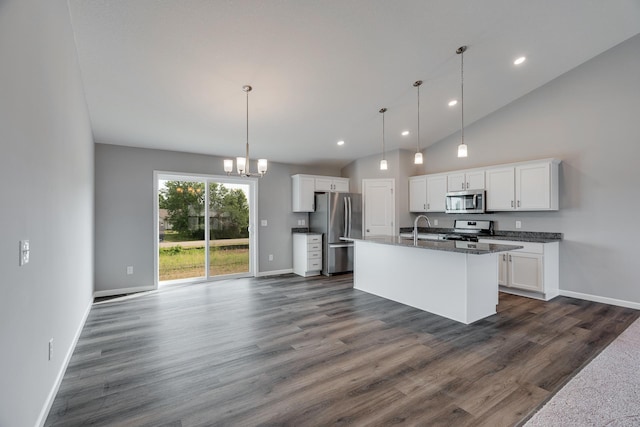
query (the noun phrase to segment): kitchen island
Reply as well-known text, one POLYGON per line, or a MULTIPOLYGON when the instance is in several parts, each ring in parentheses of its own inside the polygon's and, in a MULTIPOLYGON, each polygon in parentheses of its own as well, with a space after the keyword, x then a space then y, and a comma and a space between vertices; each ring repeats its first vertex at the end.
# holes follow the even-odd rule
POLYGON ((498 302, 498 270, 497 253, 523 248, 522 246, 458 241, 439 241, 421 240, 414 244, 414 240, 394 237, 367 237, 360 239, 344 239, 354 241, 354 288, 460 322, 469 324, 496 313, 496 306, 498 302))

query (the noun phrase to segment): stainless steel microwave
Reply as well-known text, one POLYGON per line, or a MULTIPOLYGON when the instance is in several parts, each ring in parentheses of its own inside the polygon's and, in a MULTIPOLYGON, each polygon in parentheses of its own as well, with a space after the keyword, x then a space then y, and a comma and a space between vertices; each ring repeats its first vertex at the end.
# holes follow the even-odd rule
POLYGON ((465 191, 448 192, 446 195, 446 213, 485 213, 485 205, 486 195, 485 190, 467 190, 465 191))

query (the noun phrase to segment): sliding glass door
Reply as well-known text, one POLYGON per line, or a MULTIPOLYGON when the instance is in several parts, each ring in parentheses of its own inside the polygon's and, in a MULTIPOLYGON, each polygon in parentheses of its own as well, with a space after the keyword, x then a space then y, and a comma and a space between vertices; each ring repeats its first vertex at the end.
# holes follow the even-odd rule
POLYGON ((208 211, 209 223, 209 277, 232 274, 248 274, 250 270, 250 248, 249 229, 250 207, 249 200, 250 186, 246 184, 237 184, 208 180, 209 190, 209 207, 208 211))
POLYGON ((253 276, 255 255, 254 237, 250 232, 255 214, 253 207, 255 198, 256 184, 255 180, 243 180, 224 177, 207 177, 156 173, 158 228, 158 249, 156 255, 158 270, 158 283, 163 284, 176 281, 201 281, 223 276, 253 276))

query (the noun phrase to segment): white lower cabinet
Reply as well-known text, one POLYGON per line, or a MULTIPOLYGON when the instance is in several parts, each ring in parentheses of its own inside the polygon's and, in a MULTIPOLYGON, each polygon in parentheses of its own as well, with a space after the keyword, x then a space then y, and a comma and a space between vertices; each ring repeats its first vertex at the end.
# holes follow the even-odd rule
POLYGON ((498 282, 501 291, 538 299, 549 300, 559 295, 559 242, 537 243, 499 240, 481 239, 480 242, 523 246, 522 249, 498 254, 498 282))
POLYGON ((293 272, 298 275, 305 277, 319 275, 322 269, 322 234, 313 234, 293 233, 293 272))

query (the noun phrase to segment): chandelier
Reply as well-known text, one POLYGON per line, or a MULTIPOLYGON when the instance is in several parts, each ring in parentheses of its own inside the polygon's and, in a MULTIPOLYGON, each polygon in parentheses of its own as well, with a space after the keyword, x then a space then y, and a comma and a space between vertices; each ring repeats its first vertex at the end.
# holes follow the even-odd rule
MULTIPOLYGON (((249 93, 253 88, 249 85, 245 85, 241 88, 246 94, 246 152, 245 157, 237 157, 236 159, 237 175, 244 177, 258 176, 260 177, 264 176, 267 171, 267 159, 259 159, 257 163, 257 174, 250 171, 249 146, 249 93)), ((229 175, 231 175, 233 171, 233 159, 224 159, 224 171, 229 175)))

